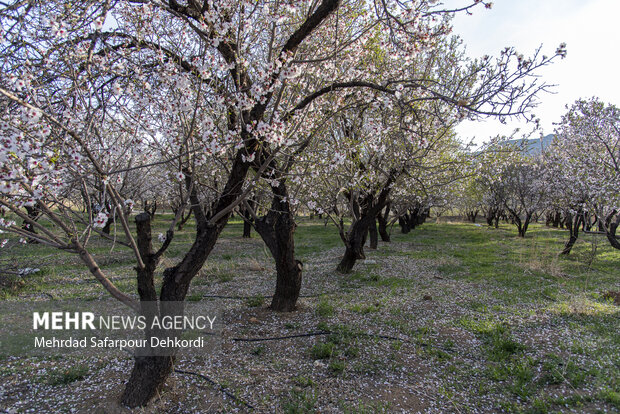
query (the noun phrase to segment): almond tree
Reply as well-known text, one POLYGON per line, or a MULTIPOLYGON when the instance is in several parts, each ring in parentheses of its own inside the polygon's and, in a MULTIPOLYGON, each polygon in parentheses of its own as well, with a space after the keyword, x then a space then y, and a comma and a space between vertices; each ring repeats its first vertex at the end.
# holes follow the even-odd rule
POLYGON ((549 181, 555 183, 553 195, 563 198, 566 211, 566 223, 571 235, 562 254, 569 254, 578 236, 579 226, 583 224, 586 212, 596 216, 600 228, 614 248, 620 249, 620 242, 616 234, 620 221, 620 130, 620 111, 615 105, 605 104, 595 97, 588 100, 579 99, 570 107, 556 131, 556 138, 546 153, 549 181))
MULTIPOLYGON (((169 312, 168 304, 184 300, 192 282, 212 250, 232 211, 250 194, 258 179, 270 179, 275 204, 290 201, 285 181, 288 165, 287 156, 302 153, 308 139, 325 119, 321 107, 334 114, 345 102, 349 91, 393 96, 408 93, 409 102, 435 100, 449 103, 462 114, 513 116, 527 113, 537 93, 547 87, 534 79, 535 70, 555 58, 535 54, 530 60, 507 48, 495 63, 490 57, 469 63, 458 56, 450 56, 441 75, 416 69, 415 54, 422 52, 442 57, 447 44, 437 41, 448 34, 450 13, 468 10, 485 2, 474 0, 451 12, 433 1, 383 2, 360 3, 329 0, 306 3, 233 0, 223 1, 110 1, 99 2, 21 1, 1 5, 2 35, 2 84, 1 205, 36 229, 37 233, 3 220, 3 228, 80 256, 92 274, 113 297, 135 309, 146 308, 150 315, 169 312), (196 231, 192 245, 177 264, 163 270, 161 289, 156 292, 154 280, 159 260, 172 241, 178 212, 157 250, 153 247, 149 214, 137 215, 134 235, 124 205, 126 200, 119 190, 124 172, 131 171, 177 183, 177 196, 194 217, 196 231), (107 277, 88 250, 90 235, 101 231, 111 218, 119 223, 123 243, 135 256, 139 299, 119 290, 107 277), (20 210, 26 205, 35 205, 54 226, 51 230, 20 210), (91 196, 95 191, 114 212, 93 211, 91 196), (126 156, 141 148, 145 151, 140 160, 128 162, 126 156), (81 196, 81 206, 72 201, 81 196)), ((174 357, 137 357, 121 401, 131 407, 145 405, 156 394, 171 371, 174 357)), ((301 274, 291 252, 294 226, 288 207, 274 209, 283 227, 270 227, 269 232, 283 238, 275 249, 286 249, 282 267, 293 270, 292 278, 286 271, 278 281, 294 280, 294 289, 279 290, 272 305, 290 309, 291 300, 278 300, 298 288, 301 274)))
POLYGON ((538 161, 525 159, 513 163, 509 165, 504 172, 503 181, 506 192, 506 196, 504 200, 504 208, 510 215, 511 219, 518 230, 518 236, 524 237, 534 214, 542 208, 546 193, 545 189, 546 185, 543 168, 538 161))
MULTIPOLYGON (((275 137, 262 134, 259 127, 271 99, 298 70, 290 60, 301 43, 315 32, 340 3, 328 0, 297 14, 280 16, 286 8, 257 7, 254 3, 235 2, 180 5, 176 1, 135 3, 120 2, 86 2, 65 9, 65 2, 18 2, 3 9, 3 77, 2 148, 1 205, 34 226, 39 233, 30 232, 8 221, 2 221, 3 228, 79 255, 97 280, 118 300, 137 310, 141 307, 134 297, 116 288, 87 249, 91 234, 107 224, 109 214, 91 209, 89 181, 99 181, 107 201, 116 209, 125 239, 120 241, 135 253, 139 297, 142 307, 159 300, 164 314, 168 303, 184 300, 191 282, 209 255, 230 214, 252 188, 245 178, 250 167, 261 173, 272 157, 255 155, 275 137), (112 132, 134 134, 148 150, 149 160, 139 166, 124 164, 120 170, 139 169, 148 176, 156 166, 167 164, 173 181, 181 183, 179 196, 191 209, 197 225, 194 242, 179 263, 164 270, 161 291, 154 290, 154 275, 160 258, 173 239, 175 219, 171 223, 159 249, 153 249, 149 215, 137 215, 137 237, 132 233, 118 188, 119 166, 106 163, 108 153, 128 154, 137 146, 117 147, 112 132), (34 202, 55 226, 52 231, 24 215, 19 208, 34 202), (66 193, 81 188, 87 215, 75 210, 66 193), (223 181, 211 187, 209 171, 222 169, 223 181), (260 50, 248 49, 261 35, 268 35, 260 50)), ((173 357, 138 356, 121 400, 131 407, 146 404, 159 390, 172 368, 173 357)))

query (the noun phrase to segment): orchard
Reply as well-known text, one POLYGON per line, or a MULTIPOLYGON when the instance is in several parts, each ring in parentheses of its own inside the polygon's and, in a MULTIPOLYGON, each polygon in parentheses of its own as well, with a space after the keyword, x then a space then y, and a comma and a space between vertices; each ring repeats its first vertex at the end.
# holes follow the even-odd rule
MULTIPOLYGON (((549 68, 563 65, 568 46, 543 44, 526 55, 509 46, 492 56, 472 57, 453 26, 454 18, 491 12, 494 5, 484 0, 460 1, 242 1, 12 1, 0 4, 0 283, 3 306, 58 306, 63 300, 87 310, 119 308, 143 322, 133 347, 117 346, 117 354, 46 356, 0 353, 0 407, 8 412, 376 412, 606 412, 620 407, 617 322, 620 299, 620 109, 598 98, 582 98, 567 105, 548 142, 533 152, 528 143, 544 143, 537 107, 555 88, 542 74, 549 68), (185 321, 200 305, 217 310, 216 348, 184 352, 194 338, 185 326, 163 327, 153 323, 164 318, 185 321), (525 122, 532 132, 472 141, 458 131, 463 122, 525 122)), ((1 342, 19 337, 6 327, 1 342)), ((2 309, 4 321, 21 314, 2 309)))

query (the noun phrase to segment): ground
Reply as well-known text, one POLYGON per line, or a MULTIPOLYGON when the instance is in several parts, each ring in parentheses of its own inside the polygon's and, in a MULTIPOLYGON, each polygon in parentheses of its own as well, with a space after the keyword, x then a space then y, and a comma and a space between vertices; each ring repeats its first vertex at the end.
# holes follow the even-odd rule
MULTIPOLYGON (((377 251, 366 250, 367 260, 358 263, 348 276, 334 272, 343 248, 336 231, 319 220, 300 219, 296 237, 298 258, 304 262, 304 282, 297 312, 278 314, 266 309, 275 284, 272 258, 258 236, 242 240, 241 222, 231 221, 200 275, 194 281, 188 301, 212 301, 223 308, 224 327, 219 353, 177 362, 176 369, 193 373, 173 373, 160 397, 142 412, 249 412, 282 413, 327 412, 362 413, 391 412, 423 413, 512 412, 542 413, 561 412, 618 412, 620 405, 620 309, 608 293, 620 291, 620 255, 600 235, 583 236, 570 257, 558 257, 568 232, 534 224, 525 239, 516 237, 516 228, 506 225, 495 230, 479 224, 452 222, 428 222, 405 236, 393 228, 391 243, 380 243, 377 251)), ((0 366, 0 409, 10 412, 129 412, 115 403, 131 368, 130 357, 121 356, 113 358, 65 359, 4 358, 0 366)), ((107 297, 76 258, 41 246, 17 246, 4 252, 18 266, 39 267, 42 271, 4 282, 3 301, 107 297)), ((130 252, 103 244, 95 249, 102 268, 126 292, 136 292, 130 252)), ((191 226, 187 226, 167 253, 164 265, 173 264, 191 241, 191 226)), ((164 231, 165 220, 155 219, 156 231, 164 231)))

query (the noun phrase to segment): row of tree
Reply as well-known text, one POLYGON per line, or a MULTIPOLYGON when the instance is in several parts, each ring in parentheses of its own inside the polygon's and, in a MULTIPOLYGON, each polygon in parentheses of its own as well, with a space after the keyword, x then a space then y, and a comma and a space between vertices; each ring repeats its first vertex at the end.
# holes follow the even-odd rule
POLYGON ((569 238, 562 253, 569 254, 577 239, 580 230, 603 233, 614 248, 620 249, 617 229, 620 221, 620 110, 593 98, 588 100, 579 100, 568 109, 557 129, 554 139, 540 151, 532 151, 525 145, 527 141, 509 141, 500 138, 492 141, 485 150, 475 155, 470 165, 471 175, 460 182, 454 202, 472 222, 480 212, 485 216, 488 225, 497 227, 500 218, 513 223, 517 228, 519 236, 524 237, 531 222, 543 219, 547 225, 568 228, 569 238))
MULTIPOLYGON (((6 216, 0 222, 3 230, 78 255, 95 279, 117 300, 152 317, 173 312, 168 304, 183 301, 233 212, 238 210, 253 224, 274 257, 277 279, 271 308, 280 312, 294 309, 301 286, 303 265, 294 257, 295 212, 302 207, 325 215, 338 229, 346 250, 337 269, 347 273, 361 257, 367 233, 372 239, 376 221, 383 238, 389 225, 400 220, 405 232, 423 221, 431 206, 447 206, 450 187, 466 176, 467 150, 454 136, 454 126, 463 119, 528 117, 537 95, 548 88, 536 77, 538 69, 567 54, 563 44, 548 57, 537 51, 529 58, 507 48, 496 58, 467 59, 459 38, 451 35, 450 17, 491 3, 472 0, 451 11, 433 0, 320 1, 176 0, 36 1, 1 3, 0 62, 3 74, 0 84, 0 204, 6 216), (137 293, 120 291, 90 251, 94 235, 130 249, 135 259, 137 293), (159 270, 160 260, 174 240, 175 231, 192 217, 195 228, 193 243, 174 265, 159 270), (156 243, 150 228, 157 205, 173 208, 175 215, 156 243), (135 202, 143 202, 145 212, 130 218, 135 202)), ((122 397, 123 403, 132 407, 144 405, 157 394, 173 367, 174 356, 138 356, 122 397)))

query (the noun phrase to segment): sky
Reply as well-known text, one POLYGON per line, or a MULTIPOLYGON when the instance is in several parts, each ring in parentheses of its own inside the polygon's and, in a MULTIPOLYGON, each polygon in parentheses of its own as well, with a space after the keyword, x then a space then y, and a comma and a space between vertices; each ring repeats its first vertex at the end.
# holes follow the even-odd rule
MULTIPOLYGON (((560 43, 566 42, 568 54, 564 60, 558 58, 552 65, 539 70, 540 81, 557 85, 553 90, 554 94, 540 95, 538 107, 533 112, 541 121, 541 128, 544 135, 553 133, 554 126, 566 111, 565 105, 570 105, 579 98, 598 97, 605 102, 620 106, 620 0, 494 0, 492 9, 476 8, 471 16, 461 12, 454 18, 454 32, 463 39, 470 57, 480 57, 484 55, 498 56, 501 50, 508 46, 514 47, 525 56, 532 55, 536 48, 543 45, 542 54, 552 55, 560 43)), ((518 127, 522 131, 515 137, 520 137, 524 131, 533 128, 522 122, 508 122, 505 126, 493 119, 482 122, 464 121, 456 130, 464 140, 472 139, 479 144, 496 135, 509 135, 518 127)), ((445 7, 463 5, 468 0, 444 0, 445 7)))

